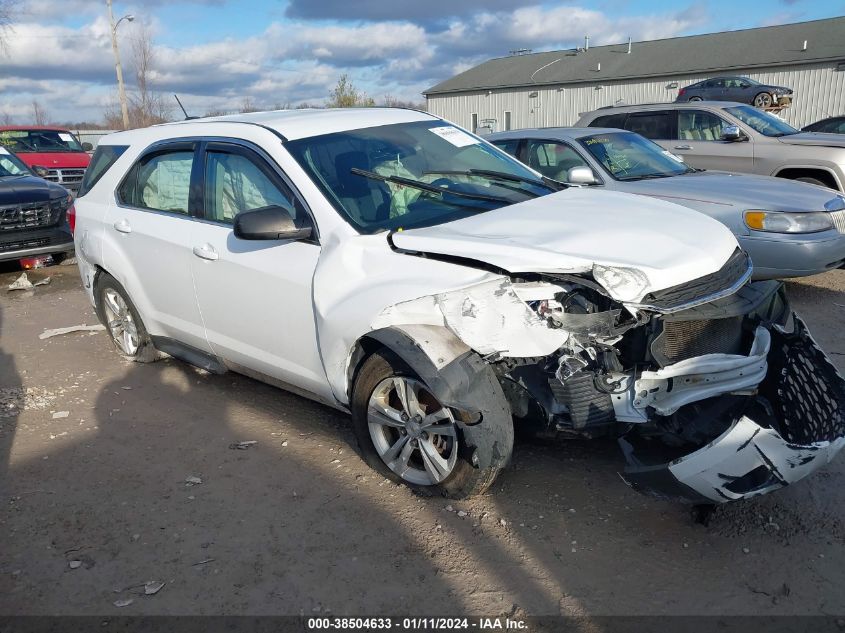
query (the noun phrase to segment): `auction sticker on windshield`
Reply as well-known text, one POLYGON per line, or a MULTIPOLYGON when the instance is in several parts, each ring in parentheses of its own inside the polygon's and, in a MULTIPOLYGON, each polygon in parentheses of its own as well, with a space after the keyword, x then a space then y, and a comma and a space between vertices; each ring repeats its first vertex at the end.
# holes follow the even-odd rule
POLYGON ((441 127, 430 128, 429 131, 439 136, 453 145, 457 147, 463 147, 479 143, 478 140, 463 131, 451 126, 443 126, 441 127))

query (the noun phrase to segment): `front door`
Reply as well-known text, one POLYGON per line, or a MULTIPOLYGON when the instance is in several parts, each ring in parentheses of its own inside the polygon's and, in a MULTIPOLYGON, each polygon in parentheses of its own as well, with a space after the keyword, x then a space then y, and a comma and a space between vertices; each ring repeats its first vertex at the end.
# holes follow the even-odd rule
POLYGON ((215 353, 229 361, 317 394, 326 394, 326 381, 318 351, 312 296, 312 279, 321 248, 316 240, 245 240, 234 237, 233 221, 239 213, 269 206, 283 207, 294 217, 309 212, 286 183, 277 166, 256 149, 238 143, 214 142, 205 146, 203 174, 204 219, 195 223, 192 238, 192 266, 197 298, 209 341, 215 353))

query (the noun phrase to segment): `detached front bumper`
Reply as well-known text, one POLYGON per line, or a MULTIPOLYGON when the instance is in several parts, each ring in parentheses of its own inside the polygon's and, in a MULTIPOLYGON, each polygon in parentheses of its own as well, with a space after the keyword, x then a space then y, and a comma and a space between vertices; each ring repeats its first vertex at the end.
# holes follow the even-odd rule
POLYGON ((622 478, 638 491, 664 498, 693 503, 720 503, 763 494, 800 480, 830 461, 845 445, 845 381, 811 337, 804 322, 794 314, 795 331, 787 335, 777 327, 772 327, 767 376, 759 386, 759 397, 748 397, 756 406, 750 406, 718 437, 694 451, 662 463, 646 460, 639 454, 634 442, 622 437, 620 442, 627 464, 622 478))

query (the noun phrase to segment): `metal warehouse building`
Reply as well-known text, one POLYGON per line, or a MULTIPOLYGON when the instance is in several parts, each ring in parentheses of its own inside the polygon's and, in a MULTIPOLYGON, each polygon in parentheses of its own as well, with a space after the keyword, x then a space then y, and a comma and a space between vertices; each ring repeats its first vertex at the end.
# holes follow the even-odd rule
POLYGON ((517 128, 572 125, 581 113, 609 105, 675 101, 679 88, 713 76, 736 74, 745 75, 764 83, 787 86, 795 91, 793 104, 779 115, 797 127, 828 116, 845 114, 845 17, 808 22, 659 40, 590 47, 587 38, 584 46, 575 49, 529 54, 517 54, 488 61, 437 85, 425 92, 429 111, 469 129, 498 131, 517 128))

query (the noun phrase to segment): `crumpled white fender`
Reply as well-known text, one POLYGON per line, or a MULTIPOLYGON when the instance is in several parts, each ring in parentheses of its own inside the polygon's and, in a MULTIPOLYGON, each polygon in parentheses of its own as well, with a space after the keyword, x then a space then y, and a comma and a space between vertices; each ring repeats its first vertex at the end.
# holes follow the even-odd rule
POLYGON ((373 329, 403 324, 424 323, 446 327, 471 348, 483 355, 496 354, 507 357, 532 357, 549 355, 561 347, 569 339, 569 333, 561 329, 553 329, 528 306, 517 294, 509 279, 503 277, 456 290, 422 297, 393 305, 383 310, 371 325, 373 329))

